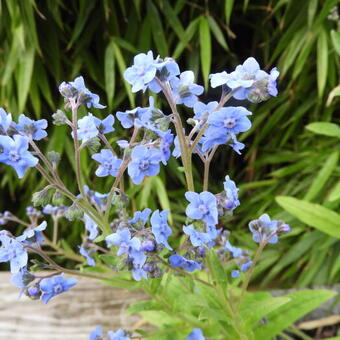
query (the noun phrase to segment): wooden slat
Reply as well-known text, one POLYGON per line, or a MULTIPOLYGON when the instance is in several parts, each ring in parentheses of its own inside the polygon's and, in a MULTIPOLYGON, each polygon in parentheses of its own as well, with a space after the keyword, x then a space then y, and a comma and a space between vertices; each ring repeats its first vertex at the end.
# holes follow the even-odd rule
POLYGON ((123 328, 130 330, 139 318, 124 313, 129 304, 146 297, 139 291, 129 291, 103 285, 95 280, 81 278, 76 286, 64 293, 54 298, 46 305, 39 301, 33 301, 25 296, 18 299, 19 289, 9 283, 10 274, 2 272, 0 276, 0 339, 23 340, 87 340, 89 332, 99 324, 103 326, 104 330, 123 328))

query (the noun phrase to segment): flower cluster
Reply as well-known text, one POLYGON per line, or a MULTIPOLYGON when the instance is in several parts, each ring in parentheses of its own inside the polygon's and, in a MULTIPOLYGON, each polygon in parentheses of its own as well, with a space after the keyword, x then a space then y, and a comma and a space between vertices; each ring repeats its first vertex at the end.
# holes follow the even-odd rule
MULTIPOLYGON (((109 270, 131 272, 134 280, 138 281, 162 276, 165 271, 172 270, 179 273, 207 270, 206 256, 217 249, 223 264, 225 259, 234 266, 231 272, 232 279, 251 273, 256 261, 249 252, 232 245, 225 235, 225 222, 240 205, 237 184, 227 175, 221 192, 215 193, 208 190, 209 165, 219 145, 229 145, 237 154, 246 146, 237 140, 237 135, 251 128, 251 112, 242 106, 225 106, 227 100, 233 97, 239 100, 247 99, 251 102, 259 102, 277 95, 276 82, 279 73, 274 67, 269 74, 262 70, 254 58, 249 58, 232 72, 215 73, 210 76, 212 87, 223 86, 222 96, 219 101, 201 102, 198 96, 203 93, 203 87, 195 83, 194 73, 190 70, 182 71, 173 59, 155 57, 151 51, 135 56, 133 65, 124 72, 124 78, 132 87, 132 92, 149 90, 154 93, 162 92, 170 105, 171 114, 166 114, 158 108, 154 95, 149 97, 149 106, 116 112, 116 117, 124 129, 132 129, 130 140, 118 140, 112 145, 106 135, 114 132, 115 117, 112 113, 102 118, 88 112, 79 117, 78 107, 105 109, 99 102, 99 96, 86 88, 83 77, 78 77, 73 81, 60 83, 59 90, 65 101, 69 114, 59 110, 53 116, 55 125, 66 124, 70 129, 74 144, 75 174, 78 192, 74 194, 63 184, 57 168, 62 156, 53 151, 44 156, 35 142, 43 140, 46 136, 47 121, 43 119, 35 121, 21 114, 16 124, 10 115, 0 108, 0 162, 13 167, 19 178, 23 177, 28 167, 36 167, 49 183, 46 187, 34 194, 32 199, 35 206, 42 206, 41 211, 29 206, 26 213, 29 223, 7 212, 0 214, 0 226, 12 221, 28 227, 18 238, 5 230, 0 230, 0 262, 9 262, 12 274, 12 282, 24 293, 32 299, 40 299, 45 303, 55 296, 67 291, 78 282, 73 278, 65 278, 61 272, 68 272, 55 263, 43 250, 47 245, 59 250, 58 227, 61 218, 82 221, 84 230, 76 255, 72 249, 61 252, 76 260, 105 276, 109 270), (141 210, 135 209, 135 199, 131 206, 124 189, 124 175, 128 175, 132 184, 141 185, 147 177, 156 176, 161 172, 161 164, 167 165, 171 157, 181 157, 187 188, 183 197, 188 201, 183 210, 182 238, 174 240, 175 233, 169 224, 172 220, 170 210, 147 209, 141 210), (80 165, 80 152, 88 147, 97 169, 89 167, 89 171, 98 177, 114 176, 112 187, 105 193, 99 193, 84 185, 80 165), (192 176, 191 161, 192 155, 199 156, 205 167, 202 191, 196 191, 192 176), (176 107, 182 105, 193 110, 193 116, 186 121, 192 128, 188 134, 176 107), (34 253, 46 260, 47 264, 35 263, 31 268, 28 259, 29 253, 34 253), (46 238, 45 230, 50 223, 44 220, 45 216, 53 222, 53 241, 46 238), (32 271, 37 268, 55 270, 43 276, 35 276, 32 271), (110 268, 103 274, 102 268, 105 264, 110 268)), ((280 235, 289 232, 289 226, 281 221, 272 220, 265 214, 248 224, 253 238, 261 250, 267 243, 276 244, 280 235)), ((120 329, 115 332, 108 331, 108 340, 129 340, 131 335, 120 329)), ((204 339, 201 329, 196 328, 187 336, 187 340, 204 339)), ((102 328, 98 326, 90 335, 90 340, 104 339, 102 328)), ((71 271, 80 275, 82 271, 71 271)))

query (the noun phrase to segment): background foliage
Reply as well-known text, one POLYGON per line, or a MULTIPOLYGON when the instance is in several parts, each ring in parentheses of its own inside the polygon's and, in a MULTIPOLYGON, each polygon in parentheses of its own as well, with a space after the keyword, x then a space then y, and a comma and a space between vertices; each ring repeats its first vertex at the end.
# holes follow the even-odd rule
MULTIPOLYGON (((147 103, 147 96, 132 95, 129 87, 122 79, 122 72, 130 64, 134 54, 151 49, 162 56, 174 56, 183 69, 192 69, 198 76, 198 80, 208 86, 208 73, 225 70, 229 71, 249 56, 254 56, 267 70, 276 65, 282 73, 279 80, 280 96, 258 106, 251 104, 253 128, 241 138, 246 144, 245 158, 223 149, 216 157, 212 169, 210 190, 220 191, 223 178, 227 172, 241 187, 241 207, 237 209, 235 216, 225 223, 241 246, 253 247, 247 231, 247 222, 266 211, 291 223, 294 231, 276 247, 265 252, 264 258, 256 273, 262 285, 301 286, 330 283, 340 280, 340 260, 336 252, 340 244, 339 237, 322 229, 327 220, 315 226, 290 209, 288 204, 297 205, 285 197, 278 198, 279 207, 274 199, 278 196, 290 196, 319 205, 336 213, 339 207, 339 133, 332 136, 316 131, 310 123, 321 121, 339 123, 335 115, 339 105, 339 86, 340 23, 333 9, 338 0, 246 0, 242 1, 154 0, 84 0, 74 1, 52 0, 39 1, 35 0, 19 1, 1 0, 0 8, 0 105, 16 117, 22 112, 35 118, 45 117, 51 122, 51 114, 63 105, 56 88, 62 80, 72 80, 79 74, 83 75, 90 89, 101 95, 101 102, 108 105, 108 111, 124 110, 147 103)), ((176 170, 178 163, 173 159, 167 170, 157 177, 148 179, 131 194, 133 205, 156 207, 157 202, 164 208, 170 207, 175 224, 181 221, 183 191, 180 186, 183 181, 183 175, 176 170)), ((1 192, 0 211, 7 209, 22 215, 32 193, 43 185, 34 170, 19 183, 13 171, 0 167, 1 192)), ((65 138, 61 127, 52 127, 45 149, 60 151, 66 159, 71 156, 70 140, 65 138)), ((84 156, 82 162, 84 172, 98 192, 106 192, 109 182, 95 180, 93 167, 84 156)), ((65 237, 71 246, 78 244, 79 230, 65 227, 65 237)), ((203 102, 216 99, 220 94, 210 88, 209 94, 202 97, 203 102)), ((121 138, 122 131, 117 125, 117 134, 110 142, 121 138)), ((67 180, 70 187, 74 186, 74 179, 71 175, 67 180)), ((335 215, 335 227, 339 226, 339 215, 335 215)), ((197 176, 201 173, 197 163, 197 176)))

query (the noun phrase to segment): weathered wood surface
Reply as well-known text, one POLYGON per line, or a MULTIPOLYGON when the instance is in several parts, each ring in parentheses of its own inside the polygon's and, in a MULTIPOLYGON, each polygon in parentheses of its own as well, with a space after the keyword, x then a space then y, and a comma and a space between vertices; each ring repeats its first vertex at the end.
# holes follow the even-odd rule
POLYGON ((89 279, 78 279, 79 283, 69 291, 54 298, 46 306, 40 301, 33 301, 25 296, 18 299, 19 289, 10 284, 10 274, 1 272, 0 277, 0 339, 23 340, 88 340, 88 335, 99 323, 105 330, 121 328, 132 329, 134 324, 139 321, 138 317, 125 314, 126 310, 130 303, 146 298, 141 291, 129 291, 100 284, 98 281, 89 279))
MULTIPOLYGON (((100 284, 98 281, 84 278, 79 280, 78 284, 69 291, 54 298, 46 305, 38 301, 33 301, 24 296, 18 300, 19 289, 10 284, 10 273, 0 272, 0 339, 23 340, 87 340, 90 332, 99 324, 103 326, 104 330, 123 328, 130 330, 141 324, 141 320, 136 316, 132 316, 125 313, 128 306, 132 303, 147 298, 141 291, 129 291, 100 284)), ((340 315, 340 304, 336 304, 334 298, 301 320, 315 320, 333 315, 340 315)), ((273 296, 279 296, 296 290, 279 291, 272 291, 273 296)), ((319 287, 340 292, 340 284, 329 287, 319 287)))

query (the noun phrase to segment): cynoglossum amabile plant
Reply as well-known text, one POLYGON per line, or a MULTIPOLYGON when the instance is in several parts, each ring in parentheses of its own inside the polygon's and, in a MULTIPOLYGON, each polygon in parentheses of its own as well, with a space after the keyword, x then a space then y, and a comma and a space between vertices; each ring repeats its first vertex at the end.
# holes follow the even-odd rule
MULTIPOLYGON (((249 331, 244 329, 242 309, 251 275, 264 247, 269 243, 277 243, 280 235, 289 231, 289 226, 281 221, 271 220, 266 214, 248 224, 254 240, 259 245, 255 255, 232 245, 219 225, 221 219, 233 213, 240 204, 237 185, 226 175, 223 191, 215 194, 208 191, 210 164, 218 147, 225 144, 238 153, 246 146, 237 140, 237 135, 251 128, 250 111, 241 106, 225 107, 226 102, 231 98, 261 101, 277 94, 276 87, 277 69, 270 74, 260 70, 256 61, 252 57, 230 74, 211 75, 212 86, 224 85, 219 102, 201 103, 198 97, 203 91, 203 87, 195 84, 193 71, 182 71, 173 59, 156 57, 150 52, 136 55, 133 65, 124 72, 125 80, 132 85, 132 92, 149 90, 163 95, 169 104, 170 111, 168 115, 157 108, 153 96, 149 97, 149 107, 117 112, 116 116, 124 128, 132 129, 130 140, 121 140, 112 146, 105 135, 115 131, 113 114, 101 119, 90 113, 80 117, 79 107, 104 109, 98 96, 86 88, 83 77, 78 77, 72 82, 63 82, 58 88, 65 101, 65 113, 59 110, 53 115, 55 124, 69 126, 74 147, 74 166, 78 192, 73 193, 65 185, 58 170, 59 156, 54 151, 46 157, 35 142, 43 140, 46 135, 46 122, 32 120, 22 115, 17 125, 5 111, 1 110, 0 162, 12 166, 21 179, 29 167, 35 167, 46 180, 47 186, 33 195, 33 205, 42 206, 42 211, 30 207, 27 212, 28 221, 6 212, 0 216, 1 225, 13 221, 28 227, 22 236, 15 237, 8 231, 1 231, 0 262, 10 262, 15 284, 29 297, 47 302, 57 295, 67 291, 76 284, 76 279, 63 277, 63 273, 94 278, 112 284, 136 286, 125 274, 130 270, 134 280, 150 294, 165 311, 171 314, 168 307, 160 301, 152 287, 177 281, 177 275, 198 288, 191 293, 202 297, 203 289, 213 290, 211 294, 224 303, 222 310, 227 312, 228 324, 218 324, 213 331, 204 318, 184 317, 185 326, 182 331, 188 339, 199 339, 229 332, 245 339, 251 338, 249 331), (168 210, 155 210, 131 211, 129 201, 124 189, 124 177, 129 176, 133 184, 140 185, 146 177, 156 176, 172 154, 181 159, 186 180, 185 197, 188 203, 183 209, 186 219, 183 229, 183 238, 179 241, 172 238, 173 233, 168 210), (103 194, 90 189, 85 183, 80 164, 80 153, 86 148, 95 153, 90 157, 100 164, 94 174, 99 177, 113 176, 114 180, 110 190, 103 194), (63 218, 82 221, 84 228, 82 242, 78 247, 79 254, 64 250, 58 241, 58 226, 63 218), (86 267, 92 267, 91 271, 63 268, 44 251, 51 248, 86 267), (204 167, 202 191, 198 191, 193 178, 192 155, 198 156, 204 167), (189 129, 176 108, 181 104, 194 110, 189 129), (31 265, 28 261, 28 253, 38 254, 44 262, 31 265), (31 272, 37 268, 49 269, 49 273, 39 277, 31 272), (52 240, 46 236, 45 227, 52 224, 52 240), (50 222, 39 223, 43 217, 50 222), (64 204, 59 204, 64 197, 64 204)), ((110 339, 128 339, 129 335, 122 330, 107 333, 110 339)), ((103 338, 101 328, 91 332, 90 338, 103 338)))

